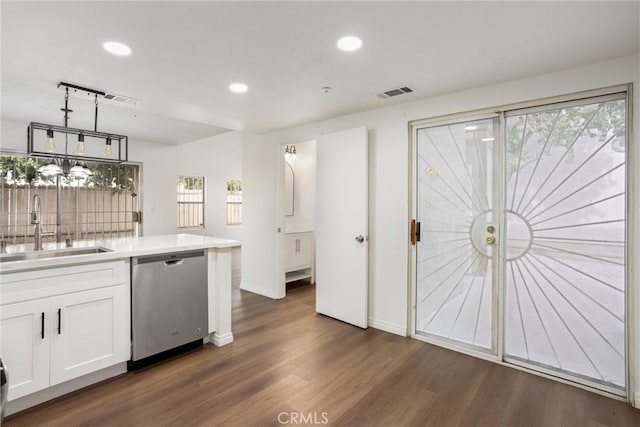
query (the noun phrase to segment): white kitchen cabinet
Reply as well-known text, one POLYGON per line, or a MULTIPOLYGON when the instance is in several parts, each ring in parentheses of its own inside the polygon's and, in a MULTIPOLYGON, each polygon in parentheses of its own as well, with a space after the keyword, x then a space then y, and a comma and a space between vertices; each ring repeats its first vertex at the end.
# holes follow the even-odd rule
POLYGON ((306 278, 311 278, 312 283, 314 280, 314 241, 312 232, 298 232, 296 233, 288 233, 285 238, 285 281, 290 282, 306 278))
POLYGON ((117 314, 127 312, 127 288, 122 285, 59 296, 51 298, 51 318, 54 323, 51 328, 51 361, 50 384, 54 385, 113 365, 128 359, 127 342, 120 337, 128 336, 128 317, 117 314))
POLYGON ((50 348, 48 336, 49 330, 49 299, 38 299, 31 301, 7 305, 0 308, 0 331, 1 335, 0 344, 0 353, 10 372, 8 399, 12 400, 43 389, 49 387, 49 372, 50 348))
POLYGON ((8 399, 12 401, 69 380, 127 361, 130 353, 129 273, 128 262, 119 261, 18 272, 2 275, 0 286, 1 340, 0 353, 8 368, 10 377, 8 399))

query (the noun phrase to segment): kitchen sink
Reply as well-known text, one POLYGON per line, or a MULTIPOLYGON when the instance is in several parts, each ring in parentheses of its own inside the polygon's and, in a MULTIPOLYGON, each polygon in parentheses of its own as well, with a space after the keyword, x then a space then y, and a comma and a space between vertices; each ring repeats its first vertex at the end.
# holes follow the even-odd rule
POLYGON ((61 257, 83 255, 109 252, 112 250, 101 247, 89 247, 85 248, 72 248, 51 250, 35 251, 6 254, 0 254, 0 263, 19 261, 44 259, 61 257))

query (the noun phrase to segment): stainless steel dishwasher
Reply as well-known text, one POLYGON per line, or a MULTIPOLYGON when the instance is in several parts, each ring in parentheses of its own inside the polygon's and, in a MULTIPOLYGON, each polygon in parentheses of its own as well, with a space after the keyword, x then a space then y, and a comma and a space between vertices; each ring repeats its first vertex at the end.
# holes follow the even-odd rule
POLYGON ((132 258, 132 361, 135 362, 171 349, 193 343, 201 343, 207 331, 208 316, 207 289, 207 250, 199 250, 166 254, 145 256, 132 258))

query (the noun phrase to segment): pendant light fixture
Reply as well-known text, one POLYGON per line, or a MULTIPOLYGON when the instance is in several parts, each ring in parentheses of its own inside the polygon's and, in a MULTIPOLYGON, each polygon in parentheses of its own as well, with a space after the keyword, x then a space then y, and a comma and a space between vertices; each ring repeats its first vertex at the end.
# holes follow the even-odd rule
POLYGON ((286 162, 291 164, 296 160, 297 156, 296 149, 294 145, 287 145, 285 149, 285 160, 286 162))
POLYGON ((43 176, 48 178, 49 177, 57 176, 58 175, 62 175, 62 168, 52 161, 51 163, 42 166, 38 168, 38 173, 43 176))
MULTIPOLYGON (((47 170, 42 168, 44 173, 55 173, 60 167, 63 174, 67 174, 72 168, 72 163, 69 159, 77 161, 88 160, 101 162, 120 163, 128 161, 128 136, 101 132, 97 131, 98 109, 98 97, 109 97, 106 92, 69 83, 59 82, 58 87, 65 87, 65 101, 64 108, 60 109, 64 112, 64 126, 59 126, 35 122, 31 122, 28 127, 27 151, 30 156, 37 157, 53 158, 52 165, 47 165, 47 170), (73 111, 68 108, 68 99, 70 90, 91 95, 95 100, 94 130, 72 128, 68 126, 69 114, 73 111), (105 141, 104 156, 87 156, 86 137, 90 138, 88 143, 92 143, 95 139, 105 141), (56 146, 53 133, 65 135, 65 147, 64 154, 55 152, 56 146), (35 134, 41 131, 45 131, 47 136, 45 150, 39 149, 35 143, 35 134), (69 156, 67 142, 69 135, 77 135, 77 143, 74 154, 69 156)), ((95 150, 88 150, 94 153, 95 150)))
POLYGON ((71 177, 79 180, 80 179, 85 179, 89 176, 93 176, 93 172, 85 165, 82 165, 78 162, 76 162, 74 166, 70 168, 69 173, 71 177))

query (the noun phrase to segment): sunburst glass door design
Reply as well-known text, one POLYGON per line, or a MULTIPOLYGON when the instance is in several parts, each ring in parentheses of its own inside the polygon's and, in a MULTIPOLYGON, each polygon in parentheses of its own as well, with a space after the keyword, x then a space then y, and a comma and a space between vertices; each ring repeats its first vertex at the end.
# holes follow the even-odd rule
POLYGON ((506 116, 506 231, 507 243, 505 283, 505 359, 556 371, 623 389, 625 385, 625 250, 626 245, 625 100, 608 97, 598 103, 593 100, 553 109, 515 112, 506 116))
POLYGON ((436 337, 485 351, 492 351, 495 346, 493 337, 494 261, 498 228, 498 219, 494 211, 496 191, 495 164, 498 119, 492 119, 417 129, 417 188, 418 194, 417 217, 421 225, 421 238, 417 248, 416 333, 436 337))
POLYGON ((417 155, 417 217, 421 224, 421 238, 417 245, 415 318, 416 335, 497 354, 498 334, 502 334, 504 346, 500 355, 506 361, 621 394, 625 393, 626 187, 626 95, 622 94, 505 113, 502 132, 498 132, 498 118, 416 129, 417 155), (501 301, 503 309, 502 327, 498 327, 494 301, 501 301))

